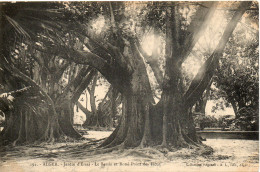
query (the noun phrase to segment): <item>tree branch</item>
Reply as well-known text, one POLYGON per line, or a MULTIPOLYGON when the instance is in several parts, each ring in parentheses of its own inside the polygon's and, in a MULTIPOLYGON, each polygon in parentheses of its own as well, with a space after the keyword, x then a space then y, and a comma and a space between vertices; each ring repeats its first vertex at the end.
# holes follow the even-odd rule
POLYGON ((200 38, 202 33, 204 32, 207 27, 207 25, 212 17, 216 9, 217 3, 218 2, 205 2, 206 5, 210 7, 208 8, 199 7, 199 8, 196 12, 195 16, 188 27, 188 32, 190 32, 185 38, 184 44, 182 46, 181 55, 182 55, 181 59, 181 63, 183 63, 186 59, 199 39, 200 38))
POLYGON ((87 88, 86 87, 88 88, 88 86, 92 79, 97 73, 97 71, 95 70, 91 70, 89 74, 86 76, 85 76, 80 85, 77 86, 76 91, 73 96, 72 101, 75 102, 77 101, 75 100, 78 100, 83 91, 87 88))
POLYGON ((150 56, 145 52, 140 44, 140 43, 137 39, 136 41, 138 51, 144 58, 150 66, 152 69, 155 77, 160 87, 162 87, 163 79, 163 73, 159 67, 159 62, 158 60, 159 54, 155 54, 154 50, 151 56, 150 56))
MULTIPOLYGON (((233 9, 221 8, 217 8, 217 10, 222 10, 233 11, 237 11, 240 9, 233 9)), ((200 3, 195 3, 193 4, 198 5, 205 8, 209 8, 209 7, 200 3)), ((258 6, 257 8, 247 8, 246 11, 251 10, 259 10, 258 6)))
POLYGON ((111 83, 117 85, 118 88, 120 85, 118 82, 118 81, 123 82, 120 80, 124 78, 124 72, 120 69, 116 68, 105 62, 105 60, 98 56, 90 52, 85 51, 81 51, 73 49, 69 49, 65 47, 63 47, 63 51, 66 53, 68 53, 61 57, 74 62, 77 64, 89 65, 95 68, 111 83))
POLYGON ((218 64, 217 63, 219 59, 222 55, 226 44, 228 42, 229 38, 236 27, 237 24, 246 10, 251 4, 253 2, 249 2, 245 1, 243 3, 242 1, 238 9, 231 20, 228 24, 216 48, 213 53, 206 61, 202 66, 197 74, 193 80, 188 90, 185 94, 184 96, 186 103, 188 106, 192 106, 202 94, 208 85, 214 73, 214 71, 218 64))
POLYGON ((86 106, 86 108, 78 101, 77 100, 76 104, 80 109, 80 110, 84 112, 86 116, 87 117, 91 115, 91 113, 87 108, 86 106))
POLYGON ((62 93, 57 99, 56 101, 61 100, 59 99, 64 99, 65 97, 68 93, 69 92, 73 92, 76 88, 81 83, 83 79, 83 77, 87 76, 89 72, 93 69, 93 68, 89 66, 87 67, 82 68, 76 77, 70 82, 69 83, 64 89, 62 93))

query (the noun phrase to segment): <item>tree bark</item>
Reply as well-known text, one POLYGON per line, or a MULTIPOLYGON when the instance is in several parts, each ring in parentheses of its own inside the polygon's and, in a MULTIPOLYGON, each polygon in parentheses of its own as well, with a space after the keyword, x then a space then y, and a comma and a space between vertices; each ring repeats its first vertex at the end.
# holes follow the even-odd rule
POLYGON ((146 146, 151 143, 150 126, 150 115, 149 111, 153 101, 153 99, 150 85, 144 62, 143 61, 138 52, 137 47, 134 42, 130 40, 130 45, 128 55, 131 56, 132 64, 136 64, 135 67, 136 70, 132 73, 130 81, 124 80, 125 85, 121 87, 125 88, 121 93, 123 101, 122 112, 122 116, 119 125, 111 135, 107 139, 101 146, 106 148, 115 146, 120 145, 124 147, 146 146))

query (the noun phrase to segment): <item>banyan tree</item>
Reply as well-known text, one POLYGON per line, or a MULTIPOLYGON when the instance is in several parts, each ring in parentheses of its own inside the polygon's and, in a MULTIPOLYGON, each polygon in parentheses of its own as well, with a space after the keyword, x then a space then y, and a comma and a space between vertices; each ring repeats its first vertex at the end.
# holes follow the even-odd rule
MULTIPOLYGON (((122 148, 142 146, 185 147, 191 145, 199 145, 200 141, 196 134, 193 118, 190 112, 191 107, 198 101, 210 83, 212 76, 229 38, 246 10, 251 6, 251 2, 243 2, 235 3, 231 18, 228 22, 220 39, 214 50, 202 65, 194 78, 189 84, 185 83, 182 66, 212 19, 217 8, 226 4, 211 2, 190 3, 186 2, 90 2, 82 2, 82 8, 78 4, 44 3, 38 7, 33 3, 17 5, 2 6, 2 21, 14 32, 24 35, 19 43, 26 39, 25 45, 38 52, 38 57, 31 53, 30 58, 34 58, 34 63, 38 63, 39 67, 35 68, 41 70, 40 78, 44 76, 44 72, 49 71, 47 82, 42 86, 35 79, 16 67, 13 63, 10 51, 1 52, 1 61, 5 61, 5 66, 1 66, 9 75, 22 84, 32 86, 32 91, 39 101, 35 106, 30 102, 24 101, 30 108, 21 107, 20 113, 24 114, 24 119, 19 122, 21 126, 33 125, 33 121, 28 120, 28 114, 39 123, 45 123, 43 132, 56 133, 53 138, 58 138, 59 133, 72 137, 77 135, 71 125, 72 109, 77 101, 78 95, 82 93, 93 78, 96 71, 100 72, 113 87, 120 92, 122 101, 122 114, 119 124, 113 132, 100 146, 104 148, 122 148), (143 49, 141 38, 147 28, 164 38, 164 43, 162 47, 155 41, 155 47, 150 54, 143 49), (77 74, 63 89, 58 85, 61 71, 67 63, 70 67, 72 63, 79 66, 77 74), (148 70, 149 66, 161 91, 160 99, 156 104, 148 70), (101 17, 105 22, 100 31, 93 31, 93 20, 101 17), (51 113, 43 112, 39 109, 44 102, 48 109, 51 113), (16 14, 8 14, 9 9, 15 7, 16 14), (188 18, 184 13, 184 8, 191 11, 188 18), (163 58, 164 64, 160 67, 159 56, 163 58), (28 30, 27 23, 32 25, 32 30, 28 30), (47 120, 38 120, 39 115, 47 120), (30 43, 35 39, 39 44, 30 43), (165 50, 158 53, 158 48, 165 50), (54 58, 52 66, 50 58, 54 58), (24 15, 28 18, 18 18, 24 15), (36 9, 41 6, 41 11, 36 9), (44 9, 45 13, 40 16, 44 9), (38 18, 43 16, 48 18, 38 18)), ((7 32, 1 31, 1 41, 5 42, 5 36, 11 37, 7 32)), ((25 132, 17 129, 25 137, 29 136, 25 132)), ((7 49, 2 47, 2 51, 7 49)))

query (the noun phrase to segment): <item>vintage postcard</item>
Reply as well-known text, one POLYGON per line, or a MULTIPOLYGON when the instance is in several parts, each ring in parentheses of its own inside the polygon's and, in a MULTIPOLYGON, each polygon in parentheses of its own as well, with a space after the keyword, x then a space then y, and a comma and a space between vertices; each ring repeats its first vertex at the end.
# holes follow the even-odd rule
POLYGON ((67 172, 94 171, 181 171, 242 171, 259 171, 259 1, 50 1, 25 1, 0 2, 0 158, 0 172, 69 171, 67 172))

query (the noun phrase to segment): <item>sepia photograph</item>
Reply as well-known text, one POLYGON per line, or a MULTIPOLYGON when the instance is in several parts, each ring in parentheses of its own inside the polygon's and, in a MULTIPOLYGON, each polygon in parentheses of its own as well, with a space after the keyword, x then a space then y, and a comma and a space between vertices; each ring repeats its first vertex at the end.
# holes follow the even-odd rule
POLYGON ((33 1, 0 1, 0 172, 158 172, 183 171, 214 172, 218 171, 241 172, 259 172, 259 1, 33 1))

